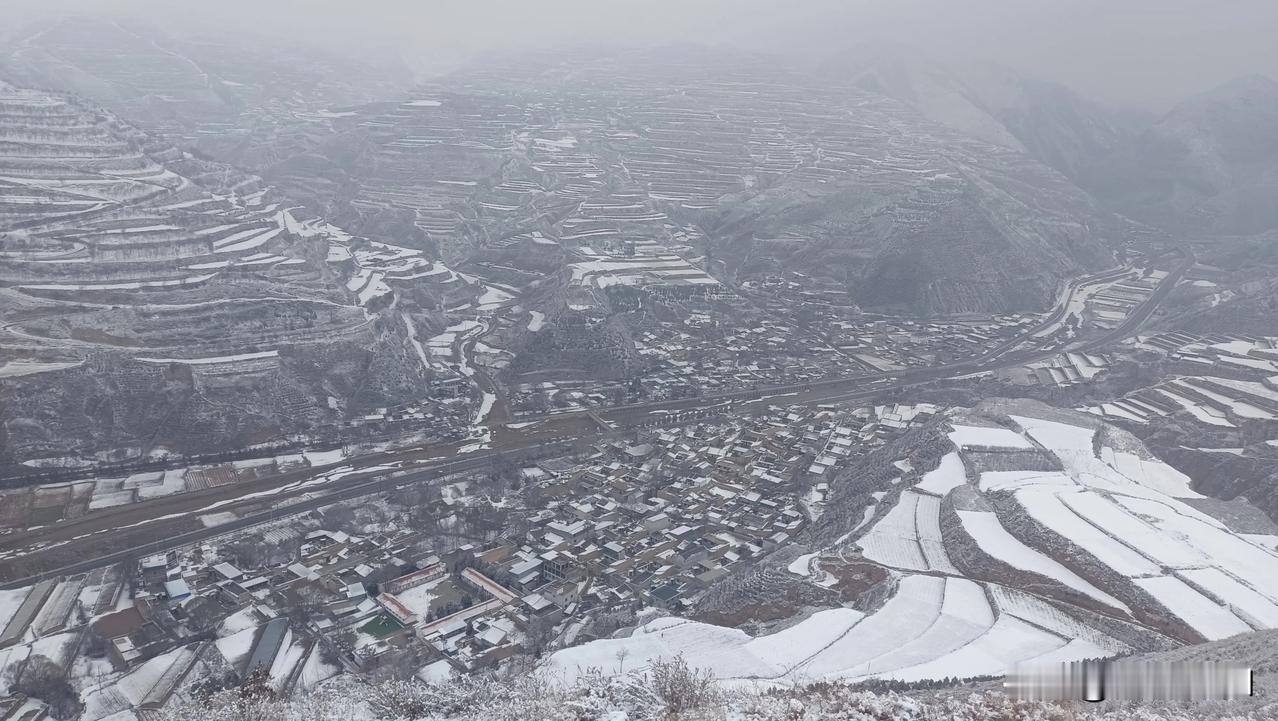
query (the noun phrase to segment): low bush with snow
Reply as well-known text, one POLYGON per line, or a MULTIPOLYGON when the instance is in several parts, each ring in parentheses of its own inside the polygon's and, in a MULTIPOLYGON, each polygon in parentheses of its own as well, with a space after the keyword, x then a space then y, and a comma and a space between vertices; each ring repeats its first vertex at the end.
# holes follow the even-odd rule
POLYGON ((437 683, 402 681, 370 685, 346 676, 316 692, 294 699, 278 699, 265 685, 253 684, 175 703, 151 718, 159 721, 952 721, 1270 721, 1278 717, 1278 702, 1175 704, 1159 706, 1099 706, 1022 701, 994 692, 939 696, 927 701, 894 692, 874 693, 839 683, 821 683, 794 688, 770 689, 724 689, 677 657, 656 662, 648 672, 614 676, 588 672, 568 686, 534 675, 511 678, 464 676, 437 683))

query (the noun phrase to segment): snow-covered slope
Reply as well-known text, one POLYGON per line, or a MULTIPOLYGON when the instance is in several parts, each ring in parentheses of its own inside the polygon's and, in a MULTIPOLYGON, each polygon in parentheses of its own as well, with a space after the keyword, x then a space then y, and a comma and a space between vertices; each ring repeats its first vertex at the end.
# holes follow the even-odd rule
POLYGON ((866 610, 835 608, 818 612, 791 626, 753 638, 741 630, 661 617, 625 637, 596 641, 555 653, 544 668, 570 680, 591 667, 613 674, 677 655, 727 681, 790 685, 807 680, 885 678, 909 681, 1001 674, 1022 661, 1080 659, 1278 627, 1278 555, 1195 508, 1191 480, 1150 455, 1136 440, 1087 416, 1026 402, 990 403, 953 420, 948 436, 955 447, 883 490, 887 495, 873 521, 790 570, 813 584, 836 585, 849 564, 873 563, 891 573, 881 602, 866 610))

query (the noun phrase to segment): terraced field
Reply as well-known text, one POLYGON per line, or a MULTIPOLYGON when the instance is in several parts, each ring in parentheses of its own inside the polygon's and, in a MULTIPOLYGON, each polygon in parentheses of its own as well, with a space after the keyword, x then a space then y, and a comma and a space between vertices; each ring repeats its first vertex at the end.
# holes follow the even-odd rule
MULTIPOLYGON (((402 239, 435 244, 450 263, 477 251, 509 254, 511 239, 534 233, 579 254, 571 280, 590 282, 634 275, 599 265, 623 262, 603 251, 641 240, 714 249, 727 276, 746 280, 790 269, 812 275, 812 283, 854 296, 859 305, 912 310, 983 311, 1047 307, 1061 277, 1113 264, 1108 248, 1085 227, 1102 228, 1109 222, 1086 198, 1026 158, 958 136, 880 97, 823 87, 751 58, 733 57, 721 62, 674 53, 632 53, 572 59, 578 69, 566 76, 558 63, 533 60, 466 71, 430 83, 404 102, 353 108, 333 122, 333 135, 296 162, 282 161, 271 175, 299 198, 323 197, 351 230, 392 226, 402 239), (1007 240, 999 263, 984 263, 994 236, 1007 240)), ((667 282, 713 283, 672 258, 653 257, 644 272, 667 282)))
POLYGON ((890 678, 908 681, 1005 673, 1016 663, 1070 660, 1167 647, 1278 627, 1278 553, 1189 504, 1199 498, 1190 479, 1151 455, 1138 442, 1084 414, 1065 412, 1028 402, 995 401, 952 417, 948 440, 953 447, 932 470, 907 471, 904 479, 884 487, 872 522, 856 527, 837 544, 792 563, 789 571, 821 585, 835 585, 840 564, 873 562, 890 573, 885 600, 866 611, 843 607, 820 611, 791 625, 754 638, 739 630, 665 619, 654 621, 623 638, 594 642, 555 653, 546 666, 569 676, 584 668, 639 668, 657 658, 679 653, 728 682, 785 684, 818 679, 890 678), (997 455, 1005 455, 1004 470, 982 471, 997 455))
POLYGON ((180 152, 106 113, 55 95, 0 85, 0 395, 4 400, 5 462, 74 463, 80 449, 107 449, 118 457, 234 448, 278 440, 317 424, 428 394, 428 373, 401 333, 377 328, 370 307, 391 291, 386 283, 431 268, 418 251, 357 240, 316 219, 300 221, 257 178, 180 152))

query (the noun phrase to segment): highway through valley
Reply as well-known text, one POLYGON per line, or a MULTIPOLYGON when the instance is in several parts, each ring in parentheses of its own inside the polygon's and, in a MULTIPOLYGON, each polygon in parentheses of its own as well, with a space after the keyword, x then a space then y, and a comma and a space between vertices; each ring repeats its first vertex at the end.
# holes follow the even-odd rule
POLYGON ((761 387, 697 397, 551 414, 512 423, 491 422, 486 443, 469 440, 366 454, 327 465, 297 469, 251 480, 91 511, 77 517, 0 535, 0 587, 18 587, 46 577, 79 572, 198 542, 335 503, 416 484, 439 482, 450 476, 490 468, 497 458, 518 459, 582 448, 599 439, 640 428, 676 425, 695 418, 763 409, 768 405, 815 404, 868 400, 916 386, 972 376, 1048 358, 1067 350, 1093 352, 1140 333, 1194 262, 1184 256, 1152 292, 1117 328, 1068 346, 1043 347, 1036 334, 1062 321, 1076 289, 1115 271, 1077 280, 1068 288, 1061 303, 1041 324, 979 356, 945 365, 857 375, 798 384, 761 387))

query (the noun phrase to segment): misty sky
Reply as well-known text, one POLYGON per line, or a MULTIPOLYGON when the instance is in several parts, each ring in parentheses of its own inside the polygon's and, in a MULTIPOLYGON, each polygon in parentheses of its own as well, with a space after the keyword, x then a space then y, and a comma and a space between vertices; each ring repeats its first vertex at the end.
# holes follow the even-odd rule
POLYGON ((515 51, 587 42, 652 45, 674 42, 699 42, 780 53, 796 64, 817 63, 871 42, 916 48, 937 60, 994 60, 1031 74, 1062 81, 1087 96, 1114 105, 1161 111, 1188 95, 1242 74, 1263 73, 1278 78, 1278 0, 639 0, 293 0, 0 0, 13 14, 62 10, 122 13, 151 12, 163 22, 250 28, 269 37, 283 32, 351 52, 395 48, 420 71, 439 70, 494 50, 515 51))

